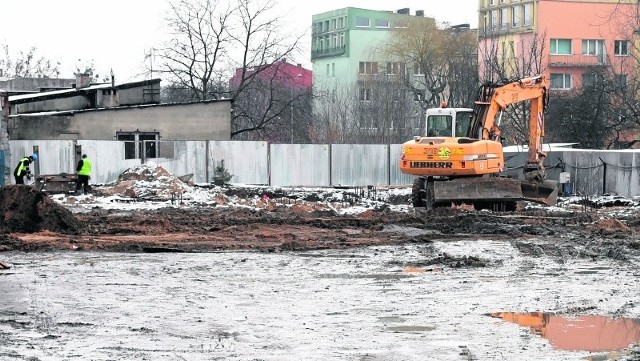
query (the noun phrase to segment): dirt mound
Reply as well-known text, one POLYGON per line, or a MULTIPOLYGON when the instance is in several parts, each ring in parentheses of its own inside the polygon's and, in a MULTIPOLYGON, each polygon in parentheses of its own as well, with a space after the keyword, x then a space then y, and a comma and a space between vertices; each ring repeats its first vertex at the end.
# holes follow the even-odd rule
POLYGON ((587 228, 598 229, 605 233, 613 233, 617 232, 628 233, 633 233, 633 230, 620 221, 616 219, 603 219, 597 221, 590 225, 587 225, 587 228))
POLYGON ((112 186, 101 187, 94 190, 95 195, 102 196, 117 195, 134 198, 146 198, 171 199, 188 191, 188 187, 180 178, 170 174, 165 168, 154 163, 145 164, 130 168, 123 172, 112 186))
POLYGON ((56 203, 46 194, 26 185, 11 185, 0 188, 0 231, 5 232, 16 232, 29 233, 44 230, 66 233, 77 233, 82 227, 80 222, 75 218, 71 212, 62 206, 56 203))

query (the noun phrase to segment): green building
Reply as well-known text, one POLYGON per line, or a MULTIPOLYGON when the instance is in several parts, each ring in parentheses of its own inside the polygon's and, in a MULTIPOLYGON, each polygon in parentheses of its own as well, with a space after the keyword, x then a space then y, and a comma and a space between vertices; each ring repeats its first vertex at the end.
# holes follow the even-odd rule
POLYGON ((419 71, 410 64, 392 60, 386 47, 394 30, 406 28, 412 22, 421 20, 435 22, 433 18, 425 18, 422 10, 417 10, 413 16, 408 8, 395 11, 379 11, 348 7, 313 15, 312 20, 312 46, 311 57, 313 69, 313 88, 315 96, 314 113, 320 124, 320 132, 326 135, 326 142, 396 142, 413 133, 414 129, 408 129, 404 134, 396 131, 398 127, 414 128, 420 121, 419 94, 408 95, 403 91, 402 80, 406 74, 420 76, 419 71), (355 139, 345 139, 344 134, 355 134, 355 139), (416 123, 409 126, 408 122, 416 123))

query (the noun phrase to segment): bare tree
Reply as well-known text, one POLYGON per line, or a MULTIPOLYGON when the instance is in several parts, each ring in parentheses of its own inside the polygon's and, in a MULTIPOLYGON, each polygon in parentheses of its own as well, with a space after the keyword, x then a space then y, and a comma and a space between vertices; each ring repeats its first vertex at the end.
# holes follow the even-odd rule
POLYGON ((313 114, 315 121, 313 125, 313 130, 310 134, 311 140, 315 143, 323 142, 328 143, 345 143, 345 141, 354 130, 355 126, 355 120, 358 116, 357 111, 358 98, 357 97, 358 89, 352 84, 346 84, 342 83, 333 88, 322 89, 317 86, 315 87, 313 96, 316 103, 313 114))
POLYGON ((320 107, 316 108, 314 130, 317 141, 323 141, 331 143, 359 143, 384 144, 401 143, 407 140, 417 132, 424 117, 411 91, 406 87, 401 73, 395 75, 382 73, 360 80, 357 84, 351 85, 343 84, 334 89, 321 91, 318 95, 320 107))
POLYGON ((613 91, 612 108, 609 121, 612 127, 611 132, 613 138, 610 143, 610 147, 626 148, 637 147, 640 143, 640 74, 637 67, 640 62, 640 44, 637 40, 637 33, 640 28, 640 5, 636 2, 626 2, 620 1, 611 13, 602 17, 602 22, 611 31, 615 31, 617 39, 614 44, 614 49, 607 52, 606 65, 607 77, 613 91))
MULTIPOLYGON (((499 41, 498 37, 491 34, 484 34, 479 43, 480 78, 483 83, 487 83, 514 80, 543 74, 546 69, 543 62, 546 49, 546 34, 533 33, 526 36, 522 36, 518 42, 511 41, 507 42, 499 41)), ((502 123, 501 127, 502 135, 506 142, 513 144, 521 143, 528 139, 529 131, 529 114, 530 108, 528 102, 513 103, 502 116, 502 123)), ((553 121, 553 117, 546 117, 547 124, 553 121)))
POLYGON ((547 118, 554 120, 547 123, 547 129, 546 133, 547 141, 554 142, 574 142, 579 143, 581 147, 597 149, 610 148, 615 141, 617 132, 621 130, 622 123, 618 121, 612 121, 613 99, 613 88, 602 72, 593 72, 595 82, 584 85, 579 91, 558 94, 550 104, 547 110, 547 118))
POLYGON ((235 138, 246 140, 265 140, 275 143, 286 143, 305 142, 310 139, 309 133, 311 129, 311 89, 305 88, 298 78, 283 70, 282 63, 271 64, 268 69, 262 72, 260 76, 254 78, 245 85, 244 91, 237 93, 234 103, 236 126, 247 131, 238 134, 235 138))
POLYGON ((172 32, 173 37, 159 53, 162 63, 159 71, 170 76, 168 80, 175 92, 183 97, 188 93, 195 100, 230 98, 234 103, 234 113, 232 117, 232 139, 246 132, 259 132, 277 121, 278 115, 274 113, 274 109, 280 109, 280 104, 272 104, 276 99, 264 95, 275 93, 277 89, 260 89, 261 86, 269 85, 278 86, 275 82, 268 81, 272 74, 261 75, 274 64, 296 54, 300 37, 282 32, 281 19, 273 15, 274 0, 243 0, 226 2, 211 0, 175 0, 171 3, 171 13, 168 18, 168 25, 172 32), (241 108, 250 104, 242 99, 251 99, 252 95, 246 92, 258 92, 254 95, 268 100, 260 110, 255 107, 245 109, 241 108), (236 76, 229 88, 223 79, 229 79, 235 72, 236 76))
POLYGON ((15 58, 12 56, 8 45, 2 44, 4 58, 0 58, 0 69, 4 77, 15 77, 56 78, 60 76, 60 63, 37 55, 37 51, 36 47, 31 47, 27 52, 19 51, 15 58))
POLYGON ((446 45, 443 50, 445 54, 446 66, 447 71, 446 76, 446 81, 448 88, 448 95, 447 102, 450 106, 465 107, 472 107, 476 99, 479 82, 478 75, 478 51, 476 35, 476 31, 465 28, 448 28, 443 31, 446 45))
POLYGON ((414 94, 418 94, 424 99, 423 103, 425 107, 438 106, 445 97, 444 93, 447 87, 447 61, 444 49, 446 43, 444 33, 438 28, 434 19, 426 18, 411 19, 407 27, 395 30, 389 43, 384 52, 390 58, 395 58, 408 65, 406 84, 414 94))

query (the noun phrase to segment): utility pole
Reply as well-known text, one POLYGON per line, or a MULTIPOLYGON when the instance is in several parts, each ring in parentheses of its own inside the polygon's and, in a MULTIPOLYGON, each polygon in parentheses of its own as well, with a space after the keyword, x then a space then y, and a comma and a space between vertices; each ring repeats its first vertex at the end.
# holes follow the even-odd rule
POLYGON ((148 53, 145 53, 145 60, 148 59, 149 59, 150 65, 150 79, 153 79, 153 64, 154 52, 155 48, 150 48, 148 53))

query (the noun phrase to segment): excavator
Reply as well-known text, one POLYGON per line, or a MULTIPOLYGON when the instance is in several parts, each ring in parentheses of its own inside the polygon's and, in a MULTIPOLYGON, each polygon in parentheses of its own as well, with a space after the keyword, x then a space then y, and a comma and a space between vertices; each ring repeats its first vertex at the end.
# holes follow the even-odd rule
POLYGON ((412 202, 414 207, 431 208, 463 204, 473 205, 475 209, 514 211, 518 201, 528 201, 548 205, 556 204, 558 189, 556 181, 547 180, 544 165, 546 154, 541 148, 544 135, 544 112, 548 99, 548 83, 543 75, 483 84, 479 89, 474 108, 448 108, 444 103, 442 107, 427 109, 425 136, 416 136, 402 145, 400 164, 401 172, 416 176, 412 190, 412 202), (526 101, 530 102, 529 129, 527 161, 524 165, 524 180, 504 176, 505 164, 500 126, 503 114, 509 105, 526 101))

